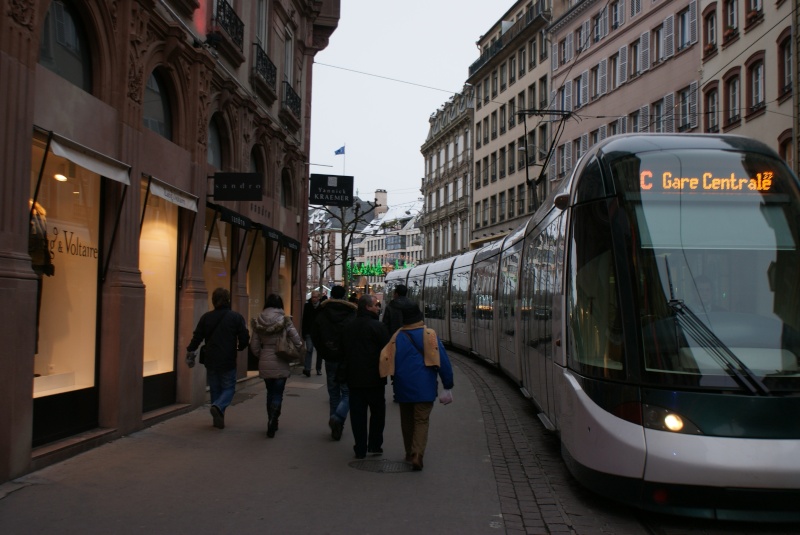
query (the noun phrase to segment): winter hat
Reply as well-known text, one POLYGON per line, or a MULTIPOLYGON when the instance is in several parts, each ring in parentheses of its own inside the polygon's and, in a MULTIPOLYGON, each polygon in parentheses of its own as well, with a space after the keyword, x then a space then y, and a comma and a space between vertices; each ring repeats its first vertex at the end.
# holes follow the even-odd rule
POLYGON ((402 315, 402 321, 403 325, 408 325, 422 321, 423 321, 424 317, 417 304, 409 300, 409 303, 404 303, 401 309, 402 315))

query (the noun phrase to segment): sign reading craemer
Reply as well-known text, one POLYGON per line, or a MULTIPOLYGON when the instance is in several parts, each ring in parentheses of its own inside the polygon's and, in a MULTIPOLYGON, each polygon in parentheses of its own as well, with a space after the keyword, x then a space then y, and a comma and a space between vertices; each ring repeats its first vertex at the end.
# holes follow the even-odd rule
POLYGON ((353 196, 354 176, 310 174, 310 184, 309 203, 312 205, 335 206, 351 206, 353 203, 353 196))

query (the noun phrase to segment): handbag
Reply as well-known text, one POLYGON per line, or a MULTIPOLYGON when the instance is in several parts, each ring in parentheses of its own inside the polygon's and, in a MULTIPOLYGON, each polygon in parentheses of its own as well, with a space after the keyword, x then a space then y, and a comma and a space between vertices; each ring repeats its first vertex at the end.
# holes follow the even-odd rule
POLYGON ((288 330, 284 324, 284 328, 281 332, 276 342, 276 347, 275 352, 277 357, 287 362, 291 362, 300 359, 301 354, 300 351, 300 347, 294 345, 288 334, 288 330))

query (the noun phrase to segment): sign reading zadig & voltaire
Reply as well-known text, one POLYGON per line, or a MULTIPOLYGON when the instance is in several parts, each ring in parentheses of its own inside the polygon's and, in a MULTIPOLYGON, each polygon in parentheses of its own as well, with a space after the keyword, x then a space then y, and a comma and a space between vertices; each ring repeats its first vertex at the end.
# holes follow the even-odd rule
POLYGON ((310 174, 309 202, 311 205, 334 206, 351 206, 353 203, 353 196, 354 176, 310 174))

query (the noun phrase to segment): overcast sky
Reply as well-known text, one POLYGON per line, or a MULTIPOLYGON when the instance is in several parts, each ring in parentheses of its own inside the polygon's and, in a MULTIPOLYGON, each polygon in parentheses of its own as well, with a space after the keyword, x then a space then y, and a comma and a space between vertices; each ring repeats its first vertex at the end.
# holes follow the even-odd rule
POLYGON ((493 26, 514 3, 510 0, 407 0, 399 3, 370 0, 341 0, 341 18, 327 48, 316 56, 313 74, 310 173, 354 175, 355 189, 363 200, 372 200, 376 189, 387 189, 389 206, 410 202, 421 196, 419 190, 424 172, 424 162, 420 150, 428 135, 430 115, 453 95, 461 91, 468 74, 468 67, 480 57, 475 42, 493 26), (333 154, 344 145, 345 155, 333 154))

